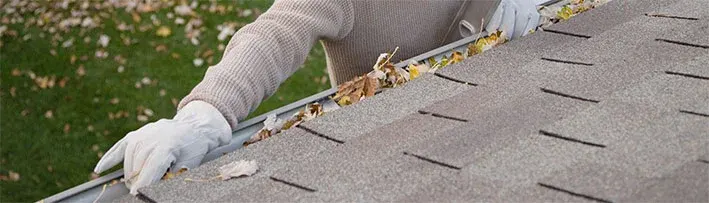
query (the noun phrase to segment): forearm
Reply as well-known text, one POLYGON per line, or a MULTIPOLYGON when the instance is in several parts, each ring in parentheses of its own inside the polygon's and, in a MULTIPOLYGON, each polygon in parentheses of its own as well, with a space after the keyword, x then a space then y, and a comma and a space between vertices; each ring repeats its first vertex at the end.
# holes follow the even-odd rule
POLYGON ((200 100, 210 103, 222 113, 233 129, 239 121, 243 119, 265 99, 274 93, 278 86, 294 72, 304 61, 312 45, 320 38, 335 40, 343 38, 351 30, 353 22, 351 2, 345 1, 292 1, 282 0, 275 3, 268 11, 258 18, 255 22, 244 27, 233 36, 226 49, 221 61, 208 69, 203 80, 180 103, 179 108, 191 101, 200 100))

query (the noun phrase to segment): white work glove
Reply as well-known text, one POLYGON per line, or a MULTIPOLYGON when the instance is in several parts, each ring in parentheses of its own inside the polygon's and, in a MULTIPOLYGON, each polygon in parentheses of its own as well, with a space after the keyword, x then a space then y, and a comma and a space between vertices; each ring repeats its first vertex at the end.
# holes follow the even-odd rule
POLYGON ((100 173, 114 166, 123 161, 124 165, 124 177, 132 195, 136 195, 139 188, 149 185, 160 180, 168 168, 172 171, 176 171, 182 168, 190 169, 199 166, 204 156, 210 151, 229 142, 231 138, 231 129, 226 120, 218 110, 210 104, 202 101, 192 101, 182 108, 173 119, 162 119, 156 122, 148 124, 135 131, 130 132, 122 139, 117 142, 101 159, 95 167, 94 172, 100 173))
POLYGON ((540 15, 537 10, 537 1, 533 0, 502 0, 486 27, 486 31, 491 32, 501 30, 508 39, 515 39, 525 35, 531 31, 536 29, 539 23, 540 15))

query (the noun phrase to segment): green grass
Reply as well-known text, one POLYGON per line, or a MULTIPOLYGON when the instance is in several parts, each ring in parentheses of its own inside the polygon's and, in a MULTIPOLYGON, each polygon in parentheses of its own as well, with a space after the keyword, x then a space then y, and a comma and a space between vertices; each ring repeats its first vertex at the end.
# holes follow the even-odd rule
MULTIPOLYGON (((67 48, 61 47, 61 42, 52 45, 49 34, 40 39, 39 33, 45 32, 33 26, 26 28, 21 24, 8 24, 8 29, 18 31, 18 36, 3 35, 0 51, 0 103, 0 175, 7 176, 10 171, 20 174, 20 180, 0 180, 0 201, 5 202, 38 200, 90 180, 92 170, 99 157, 99 153, 107 150, 128 132, 138 128, 147 123, 136 120, 139 106, 151 109, 156 113, 149 121, 172 117, 176 111, 172 99, 180 100, 203 78, 207 65, 196 67, 192 63, 195 53, 210 49, 215 52, 212 64, 218 62, 222 52, 217 50, 219 43, 226 44, 217 40, 216 26, 226 21, 251 22, 255 17, 237 17, 234 11, 222 15, 200 11, 206 30, 202 34, 200 45, 194 46, 184 36, 184 26, 177 26, 165 17, 170 8, 153 13, 174 32, 167 38, 155 36, 155 28, 145 32, 126 33, 117 31, 115 19, 131 22, 131 15, 119 9, 111 13, 110 20, 102 22, 103 28, 97 28, 81 36, 78 31, 62 34, 63 38, 75 37, 74 46, 67 48), (57 84, 63 77, 69 78, 65 87, 39 88, 28 75, 30 71, 39 76, 55 76, 57 84), (96 41, 101 33, 112 37, 108 47, 109 57, 105 59, 95 59, 96 41), (121 43, 121 35, 128 35, 140 42, 126 47, 121 43), (113 59, 117 54, 126 59, 125 72, 119 73, 116 69, 121 65, 113 59), (130 115, 125 118, 109 119, 109 112, 127 111, 130 115), (158 82, 152 85, 135 86, 144 76, 158 82), (85 76, 77 76, 77 69, 82 63, 87 71, 85 76), (164 52, 155 52, 155 45, 164 44, 168 49, 164 52), (77 57, 88 56, 86 61, 78 60, 73 64, 69 61, 73 55, 77 57), (15 69, 20 70, 23 74, 16 76, 12 74, 15 69), (84 36, 92 38, 90 43, 83 43, 84 36), (49 110, 53 113, 52 119, 44 116, 49 110), (110 100, 117 97, 120 103, 112 104, 110 100), (24 41, 21 37, 31 34, 31 39, 24 41), (49 50, 56 50, 57 56, 51 55, 49 50), (173 53, 181 55, 178 59, 171 57, 173 53), (162 89, 165 93, 164 97, 160 95, 162 89), (10 92, 14 88, 14 97, 10 92), (65 132, 65 125, 70 128, 65 132), (92 146, 99 146, 95 151, 92 146)), ((275 95, 261 104, 250 116, 257 115, 329 88, 329 82, 320 80, 327 76, 323 49, 318 44, 311 52, 306 64, 281 86, 275 95)), ((270 1, 219 2, 241 8, 257 8, 264 12, 270 5, 270 1)), ((150 14, 142 14, 142 22, 137 24, 150 24, 150 14)))

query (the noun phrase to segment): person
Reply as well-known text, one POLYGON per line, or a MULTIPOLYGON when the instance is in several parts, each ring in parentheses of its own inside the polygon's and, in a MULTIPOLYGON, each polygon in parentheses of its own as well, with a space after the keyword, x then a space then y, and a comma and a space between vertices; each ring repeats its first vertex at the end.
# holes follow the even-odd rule
MULTIPOLYGON (((137 195, 137 189, 159 181, 168 168, 172 171, 197 167, 208 152, 230 142, 232 129, 265 99, 304 62, 312 46, 320 39, 325 49, 328 69, 333 86, 370 71, 372 62, 380 53, 398 46, 400 50, 394 60, 402 60, 443 45, 441 40, 463 1, 404 1, 298 0, 278 0, 265 12, 252 23, 245 26, 233 35, 224 52, 221 61, 207 70, 203 79, 180 103, 173 119, 162 119, 130 132, 107 151, 97 164, 94 171, 100 173, 122 162, 126 183, 133 195, 137 195)), ((485 30, 499 30, 511 38, 517 38, 536 28, 539 16, 534 0, 502 0, 485 30)))

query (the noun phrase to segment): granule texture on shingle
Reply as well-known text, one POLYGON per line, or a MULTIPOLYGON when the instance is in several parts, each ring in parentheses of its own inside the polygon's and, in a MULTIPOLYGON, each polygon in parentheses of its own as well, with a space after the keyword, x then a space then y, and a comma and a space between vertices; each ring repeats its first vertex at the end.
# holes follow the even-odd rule
POLYGON ((320 154, 331 148, 336 147, 336 143, 316 136, 299 128, 292 128, 278 135, 245 147, 240 150, 233 152, 169 180, 139 190, 140 193, 156 201, 221 201, 219 193, 224 191, 237 190, 244 187, 248 187, 255 181, 259 179, 266 179, 278 169, 303 162, 311 162, 320 154), (250 177, 237 178, 225 181, 218 179, 206 182, 185 181, 186 178, 200 180, 209 179, 219 175, 218 168, 231 162, 240 160, 255 160, 259 167, 259 171, 250 177))
POLYGON ((675 0, 654 0, 650 1, 644 0, 614 0, 600 7, 595 8, 581 14, 572 18, 567 21, 552 25, 549 29, 576 34, 585 35, 593 37, 607 30, 631 20, 637 16, 643 15, 649 11, 650 11, 665 7, 675 2, 675 0))
POLYGON ((467 165, 482 157, 516 142, 532 133, 537 132, 541 127, 559 120, 565 116, 573 114, 594 104, 595 103, 544 93, 539 88, 532 87, 516 90, 505 90, 490 88, 483 88, 469 91, 452 98, 439 102, 424 109, 430 112, 467 119, 468 121, 464 126, 452 129, 445 133, 449 137, 436 142, 421 144, 411 148, 412 152, 452 164, 462 166, 467 165))
MULTIPOLYGON (((709 64, 709 52, 705 53, 707 54, 701 55, 690 61, 684 64, 677 65, 670 68, 669 70, 675 73, 679 73, 692 75, 706 78, 709 78, 709 69, 707 64, 709 64)), ((709 79, 708 79, 704 82, 709 82, 709 79)), ((695 78, 698 79, 700 78, 695 78)))
POLYGON ((654 183, 652 179, 635 176, 634 174, 626 172, 621 169, 611 168, 590 164, 579 164, 553 174, 540 180, 539 182, 561 188, 578 193, 613 202, 621 201, 626 198, 648 186, 654 183))
MULTIPOLYGON (((676 3, 663 7, 656 9, 648 13, 655 14, 659 14, 661 15, 672 16, 690 18, 697 18, 701 19, 704 18, 709 17, 709 12, 706 11, 709 10, 709 1, 705 0, 677 0, 676 3)), ((678 20, 686 20, 684 19, 675 19, 678 20)))
POLYGON ((506 190, 514 188, 525 187, 535 184, 540 179, 582 161, 587 154, 594 153, 604 149, 597 147, 589 146, 577 143, 540 135, 537 133, 527 135, 527 136, 508 146, 480 158, 462 169, 461 175, 482 176, 492 180, 501 182, 499 190, 506 190))
POLYGON ((523 40, 506 43, 495 48, 478 55, 473 56, 459 63, 452 64, 436 73, 460 80, 477 84, 488 87, 506 87, 511 84, 525 81, 524 77, 517 77, 526 74, 520 68, 538 58, 559 49, 582 42, 586 39, 553 34, 546 32, 538 32, 532 35, 524 37, 523 40))
POLYGON ((661 178, 656 181, 658 183, 643 188, 631 197, 624 200, 630 202, 709 202, 709 164, 694 161, 692 162, 688 162, 681 167, 661 178))
POLYGON ((373 174, 380 173, 384 170, 381 166, 391 167, 393 163, 401 163, 399 157, 403 156, 406 149, 416 144, 430 142, 434 142, 439 139, 445 139, 446 134, 441 134, 449 129, 461 126, 462 122, 413 113, 390 124, 374 130, 343 145, 325 154, 320 154, 315 160, 280 170, 274 176, 314 188, 323 193, 341 193, 355 189, 368 181, 372 181, 373 174), (397 162, 386 161, 392 159, 397 162))
POLYGON ((347 142, 348 140, 359 136, 379 127, 384 126, 438 100, 444 99, 474 87, 471 86, 453 82, 428 74, 423 74, 421 77, 411 81, 400 87, 394 89, 390 89, 356 104, 348 106, 336 111, 330 112, 319 118, 302 124, 304 126, 315 131, 339 140, 347 142))
POLYGON ((602 103, 576 115, 572 118, 563 120, 542 129, 551 131, 570 138, 605 145, 604 150, 585 155, 582 159, 582 163, 593 163, 598 166, 623 169, 625 172, 644 177, 661 177, 665 172, 673 170, 685 162, 694 160, 704 151, 709 143, 709 127, 705 117, 684 114, 672 109, 661 109, 618 102, 606 104, 602 103))

